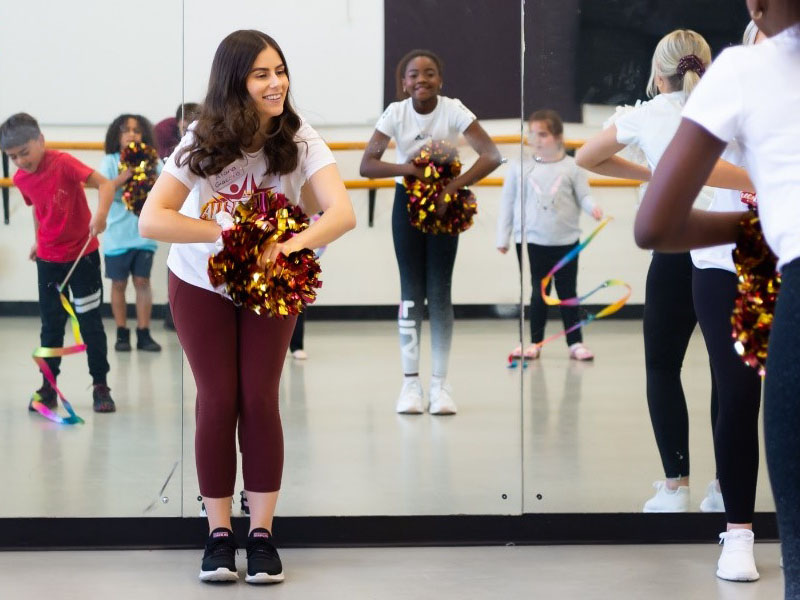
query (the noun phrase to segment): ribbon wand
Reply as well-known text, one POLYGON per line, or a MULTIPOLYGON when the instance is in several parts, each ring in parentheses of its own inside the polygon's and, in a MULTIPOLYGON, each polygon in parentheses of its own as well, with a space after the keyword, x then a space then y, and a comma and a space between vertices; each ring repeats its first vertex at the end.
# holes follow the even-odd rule
POLYGON ((84 423, 83 419, 76 414, 71 405, 58 388, 54 376, 45 359, 46 358, 60 357, 84 351, 86 346, 82 339, 76 314, 63 292, 78 263, 82 259, 86 249, 94 236, 90 234, 66 276, 57 289, 61 303, 70 318, 73 333, 76 343, 72 346, 60 348, 53 348, 39 347, 34 351, 32 356, 34 361, 38 366, 46 380, 55 391, 69 414, 66 418, 59 415, 42 403, 39 394, 35 392, 30 406, 47 419, 60 424, 73 424, 84 423))

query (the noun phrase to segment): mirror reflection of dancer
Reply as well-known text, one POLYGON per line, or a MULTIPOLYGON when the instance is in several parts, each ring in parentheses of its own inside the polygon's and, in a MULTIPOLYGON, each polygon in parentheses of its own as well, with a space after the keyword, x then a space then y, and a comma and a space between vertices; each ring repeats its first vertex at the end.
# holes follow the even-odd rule
POLYGON ((235 31, 221 42, 213 60, 208 90, 200 115, 169 160, 147 200, 140 216, 140 230, 144 236, 173 243, 167 262, 170 271, 169 296, 177 332, 193 373, 197 388, 195 450, 199 484, 208 517, 210 531, 199 577, 205 581, 236 580, 235 545, 231 528, 231 506, 236 474, 237 424, 245 490, 250 510, 250 531, 247 544, 247 583, 270 583, 284 580, 282 565, 272 539, 272 522, 281 482, 283 463, 283 437, 278 404, 279 381, 295 318, 272 318, 238 306, 212 288, 207 274, 208 260, 228 223, 201 211, 204 205, 216 198, 232 211, 236 202, 246 199, 253 188, 271 188, 298 202, 302 185, 307 180, 325 213, 314 225, 285 242, 268 247, 258 261, 267 268, 280 253, 286 255, 303 248, 317 248, 334 240, 356 225, 353 211, 332 154, 318 134, 296 114, 290 102, 288 65, 279 46, 272 38, 256 30, 235 31))
MULTIPOLYGON (((100 313, 103 291, 97 236, 105 230, 114 192, 113 184, 100 174, 67 153, 46 149, 44 137, 35 118, 26 113, 16 113, 0 125, 0 146, 17 168, 13 180, 23 197, 25 204, 33 207, 35 240, 28 257, 36 262, 41 322, 40 341, 42 348, 62 348, 68 315, 61 304, 57 288, 78 261, 64 291, 71 299, 87 349, 87 362, 93 382, 93 411, 100 413, 115 413, 116 407, 107 384, 109 365, 107 358, 107 340, 100 313), (83 186, 98 189, 98 207, 93 216, 89 208, 83 186), (81 251, 90 236, 92 237, 81 257, 81 251)), ((56 411, 59 395, 42 373, 42 385, 30 400, 37 399, 48 409, 56 411)), ((61 356, 44 358, 54 377, 60 373, 61 356)), ((36 410, 29 404, 29 411, 36 410)))
MULTIPOLYGON (((689 510, 689 433, 688 412, 680 372, 689 340, 699 319, 709 353, 712 373, 711 410, 715 452, 729 529, 737 532, 723 535, 725 540, 717 574, 724 579, 747 581, 759 579, 753 558, 752 520, 754 511, 758 458, 757 420, 759 407, 758 374, 746 367, 734 353, 729 318, 736 292, 735 276, 727 287, 725 273, 718 268, 694 268, 688 252, 674 254, 654 252, 648 272, 643 320, 648 408, 667 480, 655 482, 656 494, 644 504, 644 512, 684 512, 689 510)), ((599 173, 649 180, 648 170, 613 155, 630 143, 642 149, 652 170, 656 165, 679 125, 681 110, 710 62, 712 53, 702 36, 690 30, 677 30, 664 37, 655 50, 648 94, 655 97, 619 117, 613 125, 588 142, 578 153, 578 163, 599 173)), ((722 160, 709 183, 725 188, 750 191, 752 185, 743 170, 722 160)), ((703 511, 723 510, 714 481, 701 505, 703 511)), ((720 266, 715 263, 702 263, 703 267, 720 266)))
MULTIPOLYGON (((541 296, 540 282, 563 257, 577 246, 580 235, 579 219, 582 209, 598 221, 603 217, 603 211, 592 199, 586 173, 576 166, 574 159, 565 153, 563 139, 563 123, 557 112, 545 109, 534 112, 528 119, 528 145, 534 156, 509 166, 503 187, 500 213, 498 217, 496 247, 502 254, 507 253, 512 230, 515 238, 517 255, 521 265, 522 239, 521 202, 525 201, 525 229, 532 284, 530 316, 531 343, 524 351, 520 345, 512 351, 512 357, 533 360, 539 357, 546 324, 547 306, 541 296)), ((576 257, 554 275, 556 290, 560 299, 577 297, 578 258, 576 257)), ((593 360, 594 355, 583 343, 582 327, 566 334, 569 358, 581 361, 593 360)), ((562 306, 560 310, 565 331, 580 321, 578 306, 562 306)), ((547 293, 554 283, 551 279, 547 293)))
POLYGON ((392 220, 394 247, 400 273, 401 295, 398 317, 404 382, 396 405, 396 412, 406 414, 424 413, 423 390, 419 378, 419 343, 425 303, 427 299, 431 330, 432 358, 432 375, 429 393, 429 412, 433 415, 452 415, 458 411, 446 381, 452 337, 453 311, 451 296, 452 275, 458 244, 458 236, 425 234, 410 225, 407 209, 407 197, 403 184, 403 176, 411 176, 424 179, 423 169, 410 162, 424 145, 441 140, 456 144, 461 133, 478 155, 477 162, 446 186, 441 195, 454 195, 457 189, 470 185, 493 171, 502 162, 499 152, 472 112, 458 100, 440 95, 443 79, 443 63, 437 55, 427 50, 412 50, 401 59, 396 69, 398 101, 389 105, 377 123, 361 162, 361 176, 373 178, 394 176, 396 181, 392 220), (396 164, 381 160, 391 138, 396 142, 396 164))
POLYGON ((765 380, 764 426, 767 459, 782 545, 786 599, 800 599, 800 405, 797 394, 800 387, 800 174, 800 151, 796 140, 800 139, 800 0, 746 0, 752 19, 769 38, 759 45, 726 49, 716 60, 685 107, 681 123, 654 174, 636 219, 635 236, 638 245, 667 252, 732 243, 738 236, 741 213, 691 211, 691 202, 727 145, 736 139, 758 193, 759 214, 766 242, 777 256, 782 282, 771 330, 765 380))
MULTIPOLYGON (((105 142, 105 155, 98 171, 113 183, 116 191, 108 217, 108 227, 104 238, 103 249, 106 277, 111 280, 111 309, 117 328, 115 350, 124 352, 131 351, 130 330, 127 326, 127 312, 126 293, 129 277, 134 284, 135 292, 137 350, 159 352, 162 348, 150 335, 150 324, 152 309, 152 295, 150 276, 157 243, 152 240, 144 239, 139 235, 138 226, 139 217, 127 208, 122 198, 123 188, 133 175, 133 171, 127 169, 120 174, 118 167, 122 151, 131 143, 144 143, 153 148, 155 139, 151 122, 141 115, 135 114, 121 114, 108 127, 105 142)), ((162 169, 162 162, 158 159, 156 167, 158 174, 162 169)))

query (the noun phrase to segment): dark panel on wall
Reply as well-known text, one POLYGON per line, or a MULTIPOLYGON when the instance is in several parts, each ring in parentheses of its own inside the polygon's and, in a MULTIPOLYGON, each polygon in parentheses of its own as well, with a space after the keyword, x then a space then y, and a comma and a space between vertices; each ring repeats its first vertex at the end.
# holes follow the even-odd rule
POLYGON ((577 78, 577 99, 579 103, 633 104, 636 99, 645 99, 645 90, 650 71, 652 54, 660 38, 676 28, 693 29, 705 37, 715 55, 728 46, 740 43, 743 31, 749 19, 744 0, 675 0, 668 2, 661 0, 580 0, 579 31, 576 66, 577 78))
POLYGON ((520 4, 518 0, 384 0, 385 50, 384 106, 396 100, 395 68, 400 58, 411 49, 422 48, 431 50, 442 58, 445 66, 443 95, 458 98, 480 118, 520 118, 520 4))
POLYGON ((580 0, 527 0, 525 4, 525 35, 524 92, 525 116, 538 109, 547 108, 556 110, 565 121, 580 122, 582 118, 575 88, 575 78, 579 29, 579 10, 580 0))

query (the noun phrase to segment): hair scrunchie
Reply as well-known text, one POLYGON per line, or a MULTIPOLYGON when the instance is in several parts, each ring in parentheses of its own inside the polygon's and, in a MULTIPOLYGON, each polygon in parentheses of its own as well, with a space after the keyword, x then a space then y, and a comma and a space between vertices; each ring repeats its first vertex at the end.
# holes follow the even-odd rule
POLYGON ((701 78, 705 71, 705 67, 701 59, 694 54, 684 55, 679 61, 677 68, 677 75, 684 76, 689 71, 695 71, 701 78))

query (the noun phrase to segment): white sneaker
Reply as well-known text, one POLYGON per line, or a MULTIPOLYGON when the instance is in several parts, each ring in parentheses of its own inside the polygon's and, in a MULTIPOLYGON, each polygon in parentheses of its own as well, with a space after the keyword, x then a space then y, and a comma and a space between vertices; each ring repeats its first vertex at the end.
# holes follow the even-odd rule
POLYGON ((643 512, 648 513, 657 513, 688 512, 689 508, 689 488, 686 486, 680 486, 675 490, 671 490, 666 487, 666 481, 654 481, 653 486, 657 491, 653 497, 646 501, 643 508, 643 512))
POLYGON ((292 352, 292 354, 293 358, 297 360, 305 360, 308 358, 308 354, 302 349, 299 349, 292 352))
POLYGON ((708 486, 706 496, 702 501, 700 505, 700 511, 705 513, 718 512, 725 512, 724 501, 721 493, 717 488, 717 481, 711 481, 708 486))
POLYGON ((432 382, 429 393, 430 402, 429 411, 431 415, 455 415, 457 412, 457 408, 451 396, 451 388, 448 383, 440 382, 432 382))
POLYGON ((396 412, 402 414, 421 414, 424 412, 423 399, 423 390, 419 378, 407 378, 404 381, 396 406, 396 412))
POLYGON ((731 581, 755 581, 761 578, 756 568, 753 555, 754 535, 752 531, 747 529, 734 529, 718 535, 723 548, 718 563, 717 577, 731 581))

